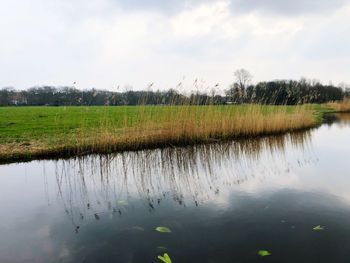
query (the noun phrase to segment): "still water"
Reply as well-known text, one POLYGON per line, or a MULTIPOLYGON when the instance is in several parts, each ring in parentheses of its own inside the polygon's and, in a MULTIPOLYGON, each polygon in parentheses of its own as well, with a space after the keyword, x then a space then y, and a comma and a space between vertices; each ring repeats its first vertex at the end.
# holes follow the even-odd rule
POLYGON ((200 146, 124 153, 105 156, 92 156, 76 159, 52 161, 38 161, 0 166, 0 262, 163 262, 156 257, 167 252, 173 262, 215 262, 219 263, 231 262, 350 262, 350 115, 344 114, 317 129, 275 137, 200 146), (169 228, 171 233, 164 233, 154 230, 160 226, 169 228), (271 254, 263 257, 257 253, 264 249, 271 254))

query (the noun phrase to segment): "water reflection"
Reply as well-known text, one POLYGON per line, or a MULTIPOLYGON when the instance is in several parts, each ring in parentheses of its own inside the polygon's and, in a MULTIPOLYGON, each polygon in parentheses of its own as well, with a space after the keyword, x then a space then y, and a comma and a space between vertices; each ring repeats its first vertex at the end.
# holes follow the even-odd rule
POLYGON ((268 177, 269 179, 288 175, 295 168, 317 162, 317 158, 312 154, 311 131, 307 131, 280 136, 268 137, 258 139, 238 141, 216 144, 193 146, 185 148, 169 148, 156 150, 133 152, 102 156, 91 156, 65 161, 59 161, 55 163, 55 174, 59 196, 62 200, 66 214, 70 216, 78 232, 76 222, 78 218, 82 219, 88 216, 99 220, 101 213, 112 213, 122 215, 128 207, 129 198, 139 199, 149 211, 155 210, 165 199, 173 201, 181 206, 199 206, 204 203, 217 202, 223 205, 225 197, 235 188, 249 188, 264 181, 268 177), (295 154, 293 161, 285 155, 295 154))
POLYGON ((258 262, 346 262, 350 257, 350 253, 346 246, 350 241, 350 179, 348 175, 350 148, 350 115, 340 115, 341 120, 334 120, 314 130, 280 136, 182 148, 173 148, 99 156, 90 156, 68 160, 31 162, 26 164, 0 165, 0 262, 157 262, 157 256, 167 252, 174 262, 207 263, 258 262), (167 226, 173 231, 170 235, 154 231, 156 226, 167 226), (271 252, 271 256, 261 259, 256 252, 264 248, 271 252), (317 232, 312 229, 319 224, 325 226, 325 231, 317 232))
POLYGON ((279 191, 258 198, 235 193, 231 193, 229 200, 231 205, 224 210, 216 206, 202 206, 194 209, 184 209, 173 202, 168 202, 153 214, 146 216, 147 210, 135 200, 131 200, 128 205, 132 207, 129 212, 122 216, 109 216, 104 214, 98 222, 89 220, 83 224, 79 238, 70 237, 63 223, 54 225, 53 231, 55 235, 54 245, 61 248, 63 239, 66 253, 59 258, 68 262, 156 262, 157 255, 167 252, 171 255, 173 262, 183 262, 194 263, 211 262, 221 263, 237 262, 259 262, 264 259, 257 257, 257 250, 262 249, 268 249, 274 256, 264 261, 279 262, 342 262, 350 256, 350 252, 345 247, 350 240, 350 228, 347 222, 350 215, 350 211, 339 199, 329 195, 319 195, 311 193, 299 193, 292 191, 279 191), (168 235, 156 233, 153 228, 158 225, 165 225, 172 229, 172 233, 168 235), (326 225, 327 231, 317 233, 311 229, 318 224, 326 225))
POLYGON ((337 124, 341 127, 347 127, 349 125, 350 121, 350 114, 338 113, 336 114, 334 114, 336 120, 332 123, 337 124))

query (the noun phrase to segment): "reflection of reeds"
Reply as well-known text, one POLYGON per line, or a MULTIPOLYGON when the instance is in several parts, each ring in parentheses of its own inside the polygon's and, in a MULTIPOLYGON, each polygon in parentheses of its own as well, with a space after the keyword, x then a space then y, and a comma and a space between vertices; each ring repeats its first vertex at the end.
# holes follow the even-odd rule
POLYGON ((181 204, 191 202, 197 205, 208 200, 221 191, 223 187, 245 184, 256 179, 260 180, 265 176, 282 173, 278 170, 290 169, 290 165, 282 160, 286 149, 296 148, 302 150, 308 146, 310 141, 310 132, 302 132, 281 136, 267 137, 256 139, 184 147, 171 147, 162 149, 131 152, 102 156, 91 156, 78 158, 74 160, 57 161, 56 177, 60 196, 64 199, 65 209, 76 216, 104 212, 123 212, 129 197, 143 200, 145 206, 153 209, 166 198, 170 198, 181 204))
POLYGON ((350 122, 350 111, 349 113, 345 112, 346 113, 342 112, 344 113, 335 113, 331 115, 332 119, 330 120, 329 125, 336 125, 340 127, 348 127, 350 122))

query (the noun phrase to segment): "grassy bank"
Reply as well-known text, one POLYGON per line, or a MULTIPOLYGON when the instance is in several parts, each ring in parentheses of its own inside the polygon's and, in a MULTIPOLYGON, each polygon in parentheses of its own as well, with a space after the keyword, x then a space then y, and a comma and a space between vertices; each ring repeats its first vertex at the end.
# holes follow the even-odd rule
POLYGON ((220 106, 211 105, 207 106, 151 106, 99 107, 10 107, 0 108, 0 162, 7 162, 19 160, 29 160, 37 158, 60 157, 65 157, 91 153, 106 153, 114 151, 132 150, 173 145, 183 145, 241 137, 252 137, 286 132, 315 126, 319 122, 324 109, 320 106, 272 106, 250 105, 220 106))
POLYGON ((326 107, 331 109, 337 112, 350 112, 350 100, 345 100, 341 102, 330 103, 326 104, 326 107))

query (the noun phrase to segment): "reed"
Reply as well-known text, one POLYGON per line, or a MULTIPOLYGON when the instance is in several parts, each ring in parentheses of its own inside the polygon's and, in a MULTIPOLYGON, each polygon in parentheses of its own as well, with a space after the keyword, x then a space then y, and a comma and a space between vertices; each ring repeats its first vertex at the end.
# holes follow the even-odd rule
MULTIPOLYGON (((115 151, 134 150, 170 146, 180 146, 198 143, 203 143, 234 138, 251 137, 274 134, 279 134, 311 127, 317 124, 314 107, 305 105, 298 106, 231 105, 186 105, 158 106, 151 106, 143 105, 132 107, 69 107, 65 109, 59 108, 47 108, 46 112, 52 112, 54 123, 48 133, 42 123, 46 118, 29 118, 24 121, 22 126, 18 127, 16 139, 10 139, 12 133, 0 134, 0 161, 29 160, 34 158, 67 157, 91 153, 107 153, 115 151), (32 123, 35 128, 24 129, 25 121, 32 123)), ((19 108, 7 108, 7 114, 11 116, 11 112, 19 108)), ((40 112, 45 112, 44 108, 31 109, 40 112)), ((16 125, 9 125, 8 129, 16 129, 16 125)), ((20 113, 20 118, 24 118, 20 113)))
POLYGON ((346 100, 339 102, 335 102, 325 104, 330 108, 337 112, 350 112, 350 99, 346 99, 346 100))

